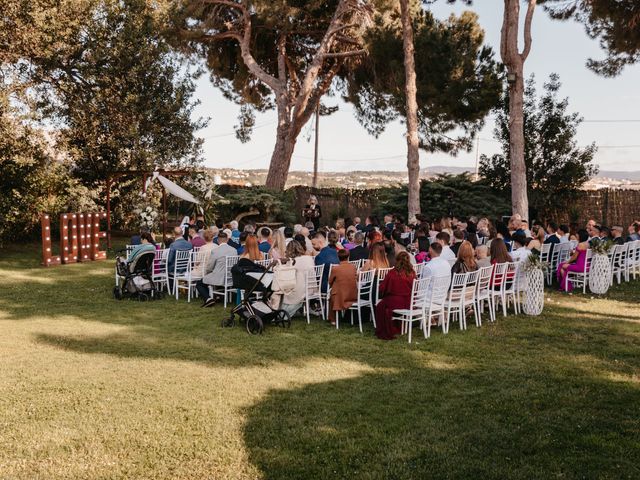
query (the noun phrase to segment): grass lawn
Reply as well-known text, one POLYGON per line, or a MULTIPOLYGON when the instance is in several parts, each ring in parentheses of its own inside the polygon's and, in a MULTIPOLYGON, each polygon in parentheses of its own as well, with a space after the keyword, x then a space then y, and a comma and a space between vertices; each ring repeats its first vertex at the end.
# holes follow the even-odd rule
POLYGON ((454 324, 446 337, 438 329, 427 342, 419 336, 416 343, 378 341, 369 326, 364 335, 347 325, 338 332, 317 320, 310 325, 297 319, 290 330, 268 329, 263 336, 251 337, 241 328, 221 329, 222 307, 207 310, 170 298, 150 303, 112 300, 113 261, 72 265, 45 269, 38 267, 37 247, 0 249, 0 479, 411 479, 444 478, 461 479, 640 478, 640 280, 613 288, 605 298, 549 293, 543 317, 498 316, 498 322, 460 332, 454 324))

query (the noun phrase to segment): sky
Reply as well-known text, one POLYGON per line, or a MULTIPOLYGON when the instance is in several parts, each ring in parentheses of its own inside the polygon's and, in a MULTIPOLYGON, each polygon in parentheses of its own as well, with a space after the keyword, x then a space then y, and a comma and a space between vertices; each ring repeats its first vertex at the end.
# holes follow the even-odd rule
MULTIPOLYGON (((559 74, 562 87, 559 95, 569 97, 569 110, 579 112, 586 120, 578 129, 578 143, 585 146, 595 141, 599 148, 595 160, 602 170, 634 171, 640 168, 640 65, 627 67, 619 77, 604 78, 588 70, 585 65, 588 58, 600 58, 604 56, 597 41, 588 38, 581 24, 551 20, 540 7, 534 15, 532 51, 525 65, 525 76, 535 73, 539 89, 551 73, 559 74)), ((377 139, 369 135, 354 117, 352 107, 335 98, 325 100, 326 105, 339 105, 339 112, 320 119, 319 171, 385 170, 406 171, 406 147, 404 126, 398 122, 390 124, 384 133, 377 139)), ((208 127, 197 133, 204 141, 205 166, 213 168, 267 169, 274 145, 276 124, 275 111, 258 114, 252 140, 245 145, 236 139, 233 129, 240 107, 224 99, 205 74, 198 81, 196 97, 201 103, 193 115, 211 118, 208 127)), ((503 0, 478 0, 473 7, 451 6, 442 0, 429 8, 440 19, 467 9, 475 11, 486 34, 486 43, 492 46, 498 59, 503 0)), ((454 157, 447 154, 421 152, 421 168, 428 170, 429 166, 475 167, 477 153, 491 155, 500 151, 499 145, 493 138, 493 119, 489 116, 480 137, 477 150, 461 153, 454 157)), ((291 170, 311 171, 313 167, 314 126, 312 120, 302 130, 292 159, 291 170)), ((415 61, 420 62, 419 51, 415 61)))

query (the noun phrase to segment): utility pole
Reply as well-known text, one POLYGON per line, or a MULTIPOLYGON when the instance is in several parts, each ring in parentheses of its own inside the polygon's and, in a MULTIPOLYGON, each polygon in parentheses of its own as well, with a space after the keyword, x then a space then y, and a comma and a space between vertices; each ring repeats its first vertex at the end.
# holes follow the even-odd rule
POLYGON ((313 173, 312 186, 314 189, 317 188, 318 174, 318 164, 319 142, 319 129, 320 109, 319 104, 316 109, 315 116, 315 138, 314 161, 314 166, 313 173))
POLYGON ((480 139, 478 135, 477 139, 476 148, 476 154, 475 173, 475 181, 479 181, 479 147, 480 139))

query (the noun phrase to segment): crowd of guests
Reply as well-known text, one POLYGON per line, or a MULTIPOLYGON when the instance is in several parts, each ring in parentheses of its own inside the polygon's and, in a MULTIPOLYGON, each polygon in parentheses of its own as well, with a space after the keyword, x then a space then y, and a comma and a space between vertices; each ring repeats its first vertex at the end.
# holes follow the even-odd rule
MULTIPOLYGON (((525 261, 530 255, 540 253, 544 244, 556 245, 575 240, 577 245, 569 260, 559 265, 557 273, 561 288, 565 288, 564 277, 568 272, 582 268, 586 251, 592 242, 608 239, 617 244, 640 239, 640 221, 633 222, 626 231, 620 226, 607 228, 590 219, 584 229, 551 222, 531 225, 517 214, 507 220, 493 222, 486 218, 471 217, 467 218, 444 217, 432 221, 419 215, 417 225, 407 225, 399 215, 385 215, 382 222, 376 217, 338 219, 333 228, 318 226, 314 221, 273 229, 248 223, 241 230, 237 221, 206 228, 203 217, 186 218, 181 226, 174 229, 174 239, 169 245, 168 270, 172 271, 177 251, 197 248, 209 250, 203 278, 195 284, 205 307, 213 306, 216 301, 208 288, 224 286, 226 275, 226 257, 240 255, 239 263, 270 259, 289 263, 296 268, 296 288, 281 299, 281 308, 293 315, 301 309, 305 298, 306 276, 316 265, 325 265, 320 288, 324 294, 331 289, 328 320, 334 324, 337 313, 350 308, 357 300, 357 271, 353 261, 361 261, 361 270, 391 269, 381 283, 376 311, 376 335, 383 339, 393 339, 400 332, 391 319, 393 309, 409 308, 412 284, 415 276, 414 263, 425 263, 422 274, 435 277, 470 272, 498 263, 525 261)), ((148 231, 144 231, 131 242, 148 245, 140 248, 152 248, 153 240, 148 231)), ((316 304, 313 313, 319 315, 321 306, 316 304)), ((317 200, 311 200, 309 205, 317 205, 317 200)))

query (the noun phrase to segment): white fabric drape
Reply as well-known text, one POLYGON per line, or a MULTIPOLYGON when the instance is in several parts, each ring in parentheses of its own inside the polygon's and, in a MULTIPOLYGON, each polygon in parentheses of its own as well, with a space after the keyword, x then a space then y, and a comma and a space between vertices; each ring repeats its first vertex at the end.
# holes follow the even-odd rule
POLYGON ((157 172, 154 172, 153 176, 153 180, 157 179, 169 193, 181 199, 193 203, 198 204, 201 202, 197 199, 190 193, 175 183, 165 177, 161 175, 157 172))

